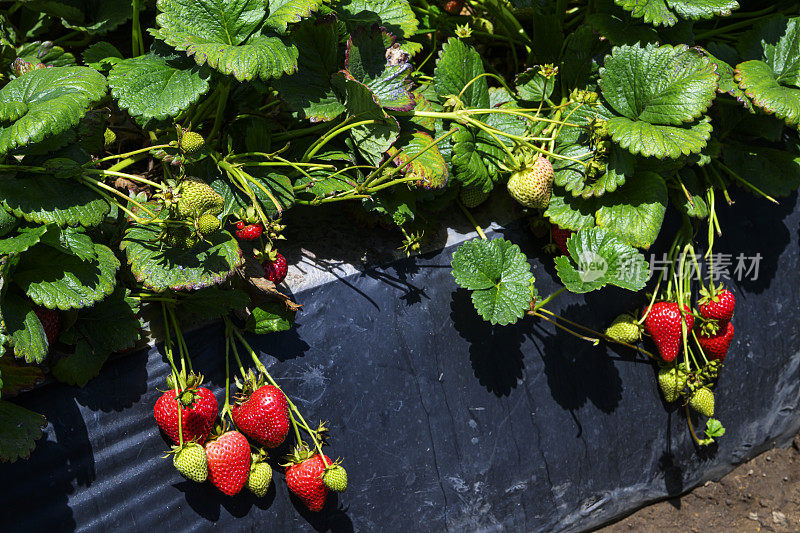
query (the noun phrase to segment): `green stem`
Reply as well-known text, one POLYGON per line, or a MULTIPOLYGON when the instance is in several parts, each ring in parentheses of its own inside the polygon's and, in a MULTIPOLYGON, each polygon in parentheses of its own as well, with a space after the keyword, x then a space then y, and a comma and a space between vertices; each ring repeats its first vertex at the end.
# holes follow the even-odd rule
POLYGON ((117 154, 109 156, 93 161, 88 162, 83 165, 83 167, 87 167, 91 166, 107 161, 117 159, 127 158, 131 156, 142 154, 146 153, 152 150, 170 147, 170 144, 162 144, 160 145, 152 146, 139 149, 129 152, 121 154, 117 154))
POLYGON ((119 172, 109 169, 105 170, 101 169, 87 169, 84 171, 88 174, 97 174, 105 176, 120 177, 128 179, 132 181, 146 184, 161 190, 166 190, 166 186, 147 179, 140 176, 119 172))
POLYGON ((368 120, 363 120, 352 123, 342 125, 332 130, 312 144, 301 159, 304 162, 308 162, 325 144, 338 135, 356 127, 377 123, 379 122, 373 118, 368 120))
POLYGON ((566 291, 566 287, 562 287, 557 290, 538 303, 534 307, 534 311, 537 311, 561 294, 566 291))
POLYGON ((217 103, 216 112, 212 129, 208 136, 208 140, 213 140, 220 130, 224 117, 224 112, 226 107, 231 86, 231 80, 226 78, 221 84, 217 103))
POLYGON ((135 57, 142 55, 144 51, 143 37, 141 31, 140 20, 139 15, 141 0, 132 0, 132 55, 135 57))
POLYGON ((456 200, 457 204, 483 241, 488 239, 482 229, 472 215, 460 200, 456 200))

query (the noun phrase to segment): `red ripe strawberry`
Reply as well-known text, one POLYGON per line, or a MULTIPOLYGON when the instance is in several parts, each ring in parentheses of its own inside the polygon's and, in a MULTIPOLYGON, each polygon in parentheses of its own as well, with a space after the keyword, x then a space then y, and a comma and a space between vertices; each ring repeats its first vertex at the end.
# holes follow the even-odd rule
POLYGON ((215 422, 218 412, 218 402, 213 393, 207 388, 201 387, 197 388, 189 388, 179 393, 179 399, 176 399, 176 394, 174 389, 166 391, 157 401, 154 407, 154 416, 158 425, 174 444, 178 444, 178 408, 182 405, 182 431, 184 443, 194 441, 201 444, 205 442, 215 422))
MULTIPOLYGON (((673 302, 658 302, 653 305, 645 321, 645 329, 652 337, 663 360, 667 362, 673 361, 677 356, 680 350, 682 342, 681 313, 677 303, 673 302)), ((685 320, 687 328, 687 332, 691 330, 694 324, 694 318, 690 313, 689 308, 684 305, 685 320)))
POLYGON ((285 396, 281 390, 271 385, 265 385, 256 389, 247 400, 234 406, 232 410, 233 421, 240 430, 250 438, 260 444, 269 448, 275 448, 283 443, 288 433, 290 425, 288 404, 285 396))
POLYGON ((34 306, 33 310, 43 327, 49 346, 52 346, 60 334, 61 330, 61 317, 58 311, 41 306, 34 306))
MULTIPOLYGON (((319 512, 324 505, 329 490, 324 483, 322 478, 325 468, 321 454, 316 454, 291 466, 286 470, 285 479, 289 490, 299 497, 312 512, 319 512)), ((332 460, 325 456, 328 465, 332 464, 332 460)))
POLYGON ((551 225, 551 234, 553 241, 558 247, 562 254, 563 255, 568 255, 569 253, 566 245, 567 239, 575 233, 571 230, 563 229, 556 225, 551 225))
POLYGON ((700 314, 705 318, 717 320, 721 325, 730 321, 733 315, 735 306, 735 298, 731 292, 726 289, 717 292, 713 298, 709 295, 704 298, 698 306, 700 314))
POLYGON ((715 334, 707 335, 702 332, 698 335, 698 342, 709 359, 716 359, 723 363, 729 347, 734 335, 734 327, 732 322, 726 322, 715 334))
POLYGON ((246 483, 250 472, 251 453, 249 444, 245 436, 237 431, 228 431, 216 439, 209 442, 205 447, 208 465, 208 478, 212 484, 225 494, 231 496, 239 493, 246 483))
POLYGON ((260 223, 245 225, 244 221, 238 221, 237 226, 236 234, 238 238, 242 240, 249 241, 254 240, 261 236, 263 231, 263 225, 260 223))
POLYGON ((444 10, 452 15, 459 15, 463 7, 463 0, 447 0, 444 4, 444 10))
POLYGON ((288 271, 288 266, 286 260, 283 255, 276 251, 274 259, 268 260, 268 262, 264 264, 264 267, 267 279, 278 285, 285 279, 288 271))

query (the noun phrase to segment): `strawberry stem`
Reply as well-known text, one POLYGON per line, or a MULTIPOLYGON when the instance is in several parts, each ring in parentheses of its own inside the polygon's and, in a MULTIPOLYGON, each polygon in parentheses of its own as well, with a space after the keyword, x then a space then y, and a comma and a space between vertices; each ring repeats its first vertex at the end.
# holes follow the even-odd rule
POLYGON ((475 229, 480 237, 484 240, 488 240, 485 234, 480 226, 468 210, 458 198, 456 202, 459 207, 472 225, 475 229))

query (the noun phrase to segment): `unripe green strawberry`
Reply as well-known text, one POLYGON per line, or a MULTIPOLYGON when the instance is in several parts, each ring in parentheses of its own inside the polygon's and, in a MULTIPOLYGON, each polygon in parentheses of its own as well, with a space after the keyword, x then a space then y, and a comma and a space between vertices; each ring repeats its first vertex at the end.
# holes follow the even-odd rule
POLYGON ((267 462, 255 462, 255 460, 251 465, 250 472, 247 481, 246 486, 252 493, 258 497, 262 497, 266 495, 272 478, 272 468, 267 462))
POLYGON ((17 226, 18 222, 17 218, 0 206, 0 237, 5 236, 17 226))
POLYGON ((507 185, 508 191, 517 202, 526 207, 544 209, 548 207, 552 190, 554 175, 552 164, 545 157, 538 157, 532 165, 512 174, 507 185))
POLYGON ((211 214, 207 213, 200 217, 197 221, 197 228, 201 235, 208 236, 212 234, 218 230, 220 226, 220 220, 215 216, 211 214))
POLYGON ((669 403, 676 401, 679 397, 686 385, 688 376, 683 370, 673 366, 674 367, 663 367, 659 369, 658 376, 658 383, 666 401, 669 403))
POLYGON ((345 469, 338 463, 333 463, 323 472, 323 484, 331 490, 335 492, 344 492, 347 488, 347 474, 345 469))
POLYGON ((177 203, 178 215, 183 218, 188 218, 195 219, 200 217, 204 214, 219 215, 222 211, 224 207, 224 199, 205 182, 196 178, 188 177, 182 181, 179 187, 179 191, 180 197, 177 203))
POLYGON ((113 144, 116 140, 116 135, 111 129, 107 128, 103 132, 104 143, 104 147, 108 147, 113 144))
POLYGON ((688 404, 696 411, 704 416, 711 417, 714 415, 714 395, 712 391, 705 387, 703 387, 696 390, 691 397, 688 404))
POLYGON ((636 319, 629 314, 622 314, 616 318, 613 322, 607 329, 605 333, 608 337, 620 342, 631 343, 638 342, 641 338, 641 334, 642 328, 636 319))
POLYGON ((197 237, 190 227, 182 225, 180 226, 172 226, 167 229, 164 239, 164 243, 169 247, 173 248, 190 249, 196 245, 198 241, 197 237))
POLYGON ((195 132, 187 131, 181 136, 180 144, 181 150, 186 154, 190 156, 194 156, 199 154, 205 146, 205 140, 201 135, 195 132))
POLYGON ((206 481, 208 474, 208 468, 205 450, 202 446, 194 442, 190 442, 176 452, 173 457, 173 463, 177 470, 187 479, 200 483, 206 481))
POLYGON ((489 197, 490 193, 486 192, 479 188, 471 188, 462 188, 460 192, 460 200, 465 207, 470 208, 476 207, 485 201, 489 197))

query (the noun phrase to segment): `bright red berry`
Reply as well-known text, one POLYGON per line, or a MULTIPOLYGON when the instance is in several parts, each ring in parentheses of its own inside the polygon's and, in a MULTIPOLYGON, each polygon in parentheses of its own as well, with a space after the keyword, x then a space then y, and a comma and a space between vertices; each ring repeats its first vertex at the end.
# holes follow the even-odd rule
MULTIPOLYGON (((677 303, 673 302, 658 302, 653 305, 645 321, 645 328, 647 332, 653 339, 663 360, 667 362, 673 361, 679 353, 682 341, 681 313, 677 303)), ((694 324, 694 318, 689 308, 683 305, 687 332, 691 331, 694 324)))
POLYGON ((240 430, 247 436, 258 443, 269 448, 274 448, 283 443, 288 433, 290 425, 288 404, 285 396, 281 390, 271 385, 264 385, 255 390, 248 399, 234 406, 232 410, 233 421, 240 430))
POLYGON ((200 387, 198 388, 189 388, 180 392, 177 400, 175 389, 166 391, 157 401, 154 407, 154 416, 158 425, 174 444, 178 444, 178 410, 181 405, 182 431, 184 443, 194 441, 201 444, 205 442, 215 422, 218 412, 218 402, 213 393, 207 388, 200 387))
MULTIPOLYGON (((325 465, 321 455, 317 454, 289 467, 286 471, 285 477, 288 488, 303 501, 304 504, 313 512, 317 512, 321 510, 324 505, 329 490, 324 483, 322 477, 325 469, 325 465)), ((328 465, 332 464, 331 460, 325 456, 328 465)))
POLYGON ((462 11, 463 5, 463 0, 447 0, 444 5, 444 10, 452 15, 458 15, 462 11))
POLYGON ((288 266, 286 260, 283 255, 278 252, 275 252, 275 260, 269 260, 264 265, 266 278, 278 286, 286 277, 288 270, 288 266))
POLYGON ((567 240, 575 233, 570 230, 560 228, 560 227, 554 224, 555 225, 551 225, 551 234, 553 242, 557 245, 562 255, 568 255, 569 253, 566 244, 567 240))
POLYGON ((723 363, 734 335, 734 327, 732 322, 725 322, 715 334, 707 335, 702 332, 698 335, 698 341, 704 352, 709 359, 716 359, 723 363))
POLYGON ((208 478, 214 486, 227 495, 232 496, 240 492, 246 483, 250 472, 251 453, 249 444, 245 436, 237 431, 230 431, 207 443, 205 447, 208 465, 208 478))
POLYGON ((730 321, 733 315, 735 306, 735 298, 731 292, 726 289, 716 293, 713 298, 709 295, 700 302, 698 307, 700 314, 705 318, 717 320, 721 325, 730 321))
POLYGON ((237 237, 242 240, 249 241, 254 240, 261 236, 263 231, 263 225, 260 223, 246 225, 242 220, 237 223, 237 228, 236 233, 237 237))
POLYGON ((33 310, 43 327, 49 346, 52 346, 60 334, 61 330, 61 317, 58 311, 41 306, 34 306, 33 310))

